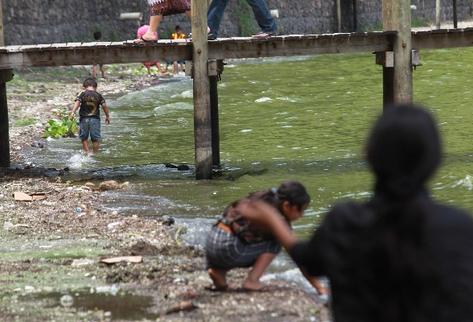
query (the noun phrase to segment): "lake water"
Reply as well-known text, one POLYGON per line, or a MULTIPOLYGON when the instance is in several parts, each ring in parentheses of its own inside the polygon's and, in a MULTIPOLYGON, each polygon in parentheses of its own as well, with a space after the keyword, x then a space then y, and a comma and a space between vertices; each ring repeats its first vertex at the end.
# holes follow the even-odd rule
MULTIPOLYGON (((165 162, 194 164, 192 81, 185 77, 163 80, 159 85, 109 101, 112 112, 112 125, 103 127, 102 153, 92 158, 82 159, 78 153, 81 149, 79 139, 65 139, 50 141, 46 149, 29 157, 37 164, 50 167, 72 167, 73 173, 100 178, 115 178, 132 182, 133 190, 108 193, 109 201, 106 206, 123 214, 168 215, 176 217, 184 222, 208 224, 228 203, 253 191, 273 187, 288 179, 301 180, 307 187, 313 200, 304 218, 295 223, 295 231, 302 236, 307 236, 334 203, 345 198, 365 199, 370 196, 372 178, 363 159, 363 145, 371 124, 382 108, 382 70, 375 64, 373 55, 333 55, 284 59, 266 59, 231 62, 226 67, 219 85, 221 144, 221 153, 224 175, 211 181, 195 181, 193 171, 178 171, 161 165, 165 162)), ((473 211, 472 191, 473 187, 473 144, 470 138, 473 131, 472 95, 473 49, 457 49, 421 52, 423 65, 414 72, 415 101, 429 106, 438 119, 445 144, 445 162, 431 183, 434 196, 444 202, 457 205, 473 211)), ((201 225, 193 225, 195 242, 199 243, 199 229, 206 229, 201 225)))

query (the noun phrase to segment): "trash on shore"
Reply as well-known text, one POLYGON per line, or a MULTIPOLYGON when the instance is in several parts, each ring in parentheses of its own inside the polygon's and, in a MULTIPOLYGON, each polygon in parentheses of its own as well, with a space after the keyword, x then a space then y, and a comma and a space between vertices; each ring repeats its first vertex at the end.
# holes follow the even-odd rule
POLYGON ((20 191, 16 191, 13 195, 15 201, 35 201, 48 199, 45 193, 38 193, 28 194, 20 191))
POLYGON ((90 190, 95 191, 100 191, 117 190, 125 188, 129 186, 129 182, 126 182, 120 183, 114 180, 106 180, 108 181, 104 181, 97 185, 92 182, 86 182, 83 186, 90 190))
POLYGON ((140 263, 143 261, 143 257, 141 256, 119 256, 121 257, 116 257, 101 259, 100 261, 101 263, 110 264, 116 264, 121 262, 132 263, 140 263))
POLYGON ((167 315, 184 311, 190 311, 195 309, 198 308, 192 301, 184 301, 180 303, 179 304, 168 309, 164 312, 164 315, 167 315))

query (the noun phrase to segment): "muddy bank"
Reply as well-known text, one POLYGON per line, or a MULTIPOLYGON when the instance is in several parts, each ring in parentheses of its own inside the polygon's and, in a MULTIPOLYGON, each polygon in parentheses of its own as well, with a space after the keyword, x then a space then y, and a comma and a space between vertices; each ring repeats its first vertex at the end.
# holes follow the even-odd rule
MULTIPOLYGON (((236 290, 219 294, 205 289, 211 283, 205 271, 205 262, 202 250, 183 243, 184 227, 174 224, 170 218, 151 218, 137 215, 125 216, 104 207, 104 192, 84 182, 65 181, 61 176, 26 178, 17 172, 14 176, 3 176, 0 180, 0 284, 0 320, 5 321, 108 321, 159 320, 180 321, 327 321, 327 308, 293 285, 282 281, 271 281, 266 292, 249 293, 237 289, 246 270, 232 271, 229 276, 230 283, 236 290), (124 262, 105 264, 100 260, 118 256, 133 256, 137 263, 124 262), (43 196, 41 200, 29 201, 14 201, 14 192, 43 196)), ((71 106, 75 95, 81 90, 81 80, 87 76, 88 70, 81 68, 22 71, 8 87, 13 164, 25 167, 21 154, 27 149, 41 149, 48 143, 41 138, 45 123, 52 115, 53 110, 71 106)), ((99 81, 99 90, 108 100, 123 93, 159 83, 160 78, 150 78, 141 74, 137 65, 110 66, 108 79, 99 81)), ((119 189, 133 189, 133 185, 120 183, 119 189)))

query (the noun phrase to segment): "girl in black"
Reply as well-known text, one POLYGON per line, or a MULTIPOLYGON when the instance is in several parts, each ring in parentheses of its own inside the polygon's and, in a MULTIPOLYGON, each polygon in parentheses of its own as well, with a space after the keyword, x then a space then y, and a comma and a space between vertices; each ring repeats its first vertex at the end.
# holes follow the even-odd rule
POLYGON ((373 197, 367 202, 348 202, 337 205, 327 214, 323 222, 308 242, 298 241, 285 222, 263 203, 251 202, 240 205, 249 216, 267 226, 287 250, 295 262, 306 269, 308 273, 315 276, 324 275, 329 278, 332 290, 332 309, 336 322, 473 322, 473 220, 468 214, 460 210, 437 203, 431 198, 425 186, 427 181, 439 166, 441 159, 441 146, 437 128, 430 114, 420 107, 407 105, 389 107, 375 124, 367 144, 367 160, 376 177, 373 197))

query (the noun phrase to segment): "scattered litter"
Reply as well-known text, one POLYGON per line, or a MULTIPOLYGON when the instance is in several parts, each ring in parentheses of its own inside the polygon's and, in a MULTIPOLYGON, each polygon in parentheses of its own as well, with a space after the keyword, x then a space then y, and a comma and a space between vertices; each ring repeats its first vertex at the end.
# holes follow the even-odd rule
POLYGON ((74 259, 71 264, 71 266, 75 266, 76 267, 90 265, 95 264, 95 260, 91 259, 84 258, 82 259, 74 259))
POLYGON ((112 230, 119 226, 123 224, 123 222, 112 222, 114 223, 109 223, 107 226, 108 229, 111 230, 112 230))
POLYGON ((14 226, 14 224, 8 221, 6 221, 3 226, 4 230, 8 231, 9 230, 13 228, 14 226))
POLYGON ((165 311, 165 315, 176 313, 184 311, 190 311, 195 309, 198 308, 192 301, 183 301, 177 305, 165 311))
POLYGON ((125 182, 121 184, 114 180, 110 180, 100 183, 100 184, 98 188, 100 191, 115 190, 121 189, 128 186, 130 184, 127 182, 125 182))
POLYGON ((73 305, 74 301, 73 297, 69 295, 63 295, 60 299, 60 304, 64 307, 71 307, 73 305))
POLYGON ((43 200, 47 198, 45 193, 39 193, 27 194, 23 192, 17 191, 15 192, 14 193, 14 200, 17 201, 34 201, 43 200))
POLYGON ((122 256, 120 257, 115 257, 111 258, 101 259, 100 262, 107 264, 114 264, 122 262, 133 263, 141 263, 143 259, 143 257, 141 256, 122 256))

